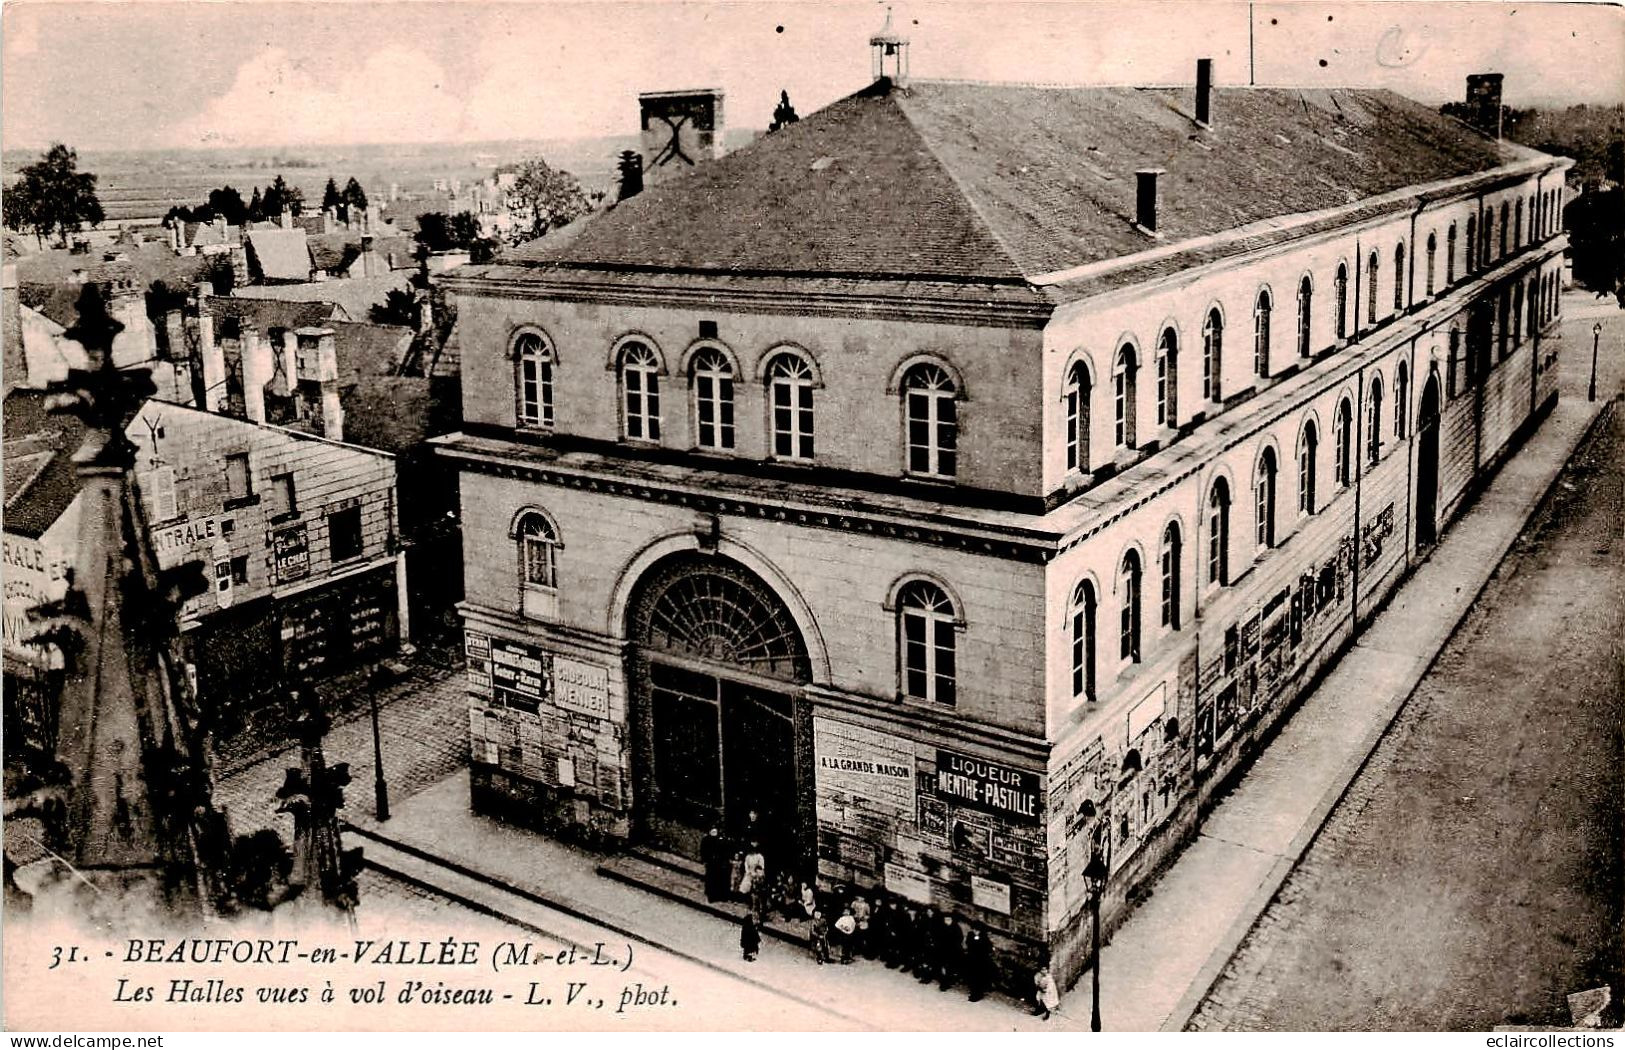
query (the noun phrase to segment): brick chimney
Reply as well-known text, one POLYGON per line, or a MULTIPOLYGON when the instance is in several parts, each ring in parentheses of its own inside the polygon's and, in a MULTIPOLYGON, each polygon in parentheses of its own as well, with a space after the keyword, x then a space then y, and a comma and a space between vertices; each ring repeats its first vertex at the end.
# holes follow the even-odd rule
POLYGON ((300 328, 294 333, 298 343, 298 371, 301 387, 307 389, 313 384, 317 389, 317 398, 313 407, 318 430, 323 436, 335 440, 343 440, 343 409, 340 401, 335 332, 327 328, 300 328))
POLYGON ((282 229, 294 229, 294 217, 291 208, 285 207, 281 214, 279 224, 282 229))
POLYGON ((272 379, 274 372, 273 350, 268 341, 252 323, 245 321, 240 333, 245 416, 252 422, 261 423, 266 422, 265 387, 272 379))
POLYGON ((1484 133, 1498 139, 1502 138, 1502 91, 1504 75, 1500 73, 1469 74, 1466 79, 1466 92, 1467 122, 1484 133))
POLYGON ((214 320, 210 314, 207 300, 213 291, 207 282, 200 282, 196 287, 191 306, 195 315, 198 335, 198 368, 201 379, 202 410, 219 413, 226 391, 226 372, 223 352, 215 338, 214 320))

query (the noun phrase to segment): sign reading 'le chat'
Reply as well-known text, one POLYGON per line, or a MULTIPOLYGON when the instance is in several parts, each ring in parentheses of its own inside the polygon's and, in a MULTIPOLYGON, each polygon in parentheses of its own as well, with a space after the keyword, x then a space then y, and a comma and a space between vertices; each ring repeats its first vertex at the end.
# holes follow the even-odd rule
POLYGON ((978 809, 1022 823, 1037 823, 1040 777, 1036 774, 994 762, 939 749, 937 753, 937 795, 957 805, 978 809))

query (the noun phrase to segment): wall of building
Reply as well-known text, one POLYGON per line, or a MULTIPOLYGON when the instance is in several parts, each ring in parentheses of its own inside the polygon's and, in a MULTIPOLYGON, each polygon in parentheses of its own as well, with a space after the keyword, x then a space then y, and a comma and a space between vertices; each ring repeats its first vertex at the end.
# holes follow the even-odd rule
POLYGON ((902 408, 897 389, 899 368, 923 355, 944 360, 960 380, 958 484, 1037 495, 1039 421, 1032 408, 1037 392, 1038 332, 857 318, 805 317, 497 299, 459 295, 458 337, 464 350, 464 419, 471 424, 514 426, 516 404, 512 341, 524 326, 534 326, 554 348, 558 361, 554 371, 556 432, 607 441, 622 441, 624 405, 616 381, 616 347, 633 337, 654 349, 660 358, 661 448, 689 450, 698 444, 687 367, 697 344, 718 345, 735 365, 736 456, 749 460, 770 459, 771 437, 764 369, 779 348, 798 348, 815 370, 815 464, 897 478, 905 473, 902 408), (719 326, 716 340, 699 339, 699 322, 709 320, 719 326))

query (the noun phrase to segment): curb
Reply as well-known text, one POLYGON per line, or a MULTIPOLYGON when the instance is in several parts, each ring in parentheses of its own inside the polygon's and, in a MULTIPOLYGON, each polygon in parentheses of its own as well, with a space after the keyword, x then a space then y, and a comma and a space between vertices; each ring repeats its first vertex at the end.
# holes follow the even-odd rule
POLYGON ((1439 647, 1421 663, 1414 676, 1359 745, 1344 765, 1342 775, 1323 795, 1307 821, 1238 915, 1160 1028, 1164 1032, 1182 1032, 1267 908, 1274 902, 1289 875, 1295 870, 1397 719, 1452 638, 1456 635, 1525 529, 1552 494, 1575 454, 1599 431, 1615 410, 1614 399, 1600 405, 1529 505, 1518 528, 1498 547, 1492 567, 1461 607, 1439 647))

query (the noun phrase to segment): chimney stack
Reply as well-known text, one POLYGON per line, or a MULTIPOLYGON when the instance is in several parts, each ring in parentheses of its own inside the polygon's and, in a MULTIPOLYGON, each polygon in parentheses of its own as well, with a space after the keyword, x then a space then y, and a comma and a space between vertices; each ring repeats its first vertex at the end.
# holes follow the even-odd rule
POLYGON ((1497 139, 1502 138, 1502 88, 1504 75, 1500 73, 1469 74, 1466 79, 1466 103, 1469 123, 1480 131, 1497 139))
POLYGON ((294 219, 292 209, 285 207, 281 213, 280 222, 281 229, 294 229, 294 219))
POLYGON ((1158 186, 1159 176, 1164 173, 1164 169, 1141 169, 1136 172, 1137 182, 1136 207, 1136 225, 1144 232, 1154 236, 1158 235, 1158 186))
POLYGON ((1195 103, 1195 119, 1198 124, 1207 127, 1211 127, 1211 100, 1213 85, 1213 58, 1201 58, 1197 60, 1195 103))
POLYGON ((318 403, 312 406, 319 414, 317 418, 320 434, 334 440, 343 440, 343 411, 340 399, 335 332, 328 328, 300 328, 293 333, 298 342, 298 358, 301 363, 297 368, 301 385, 313 383, 319 390, 318 403))

